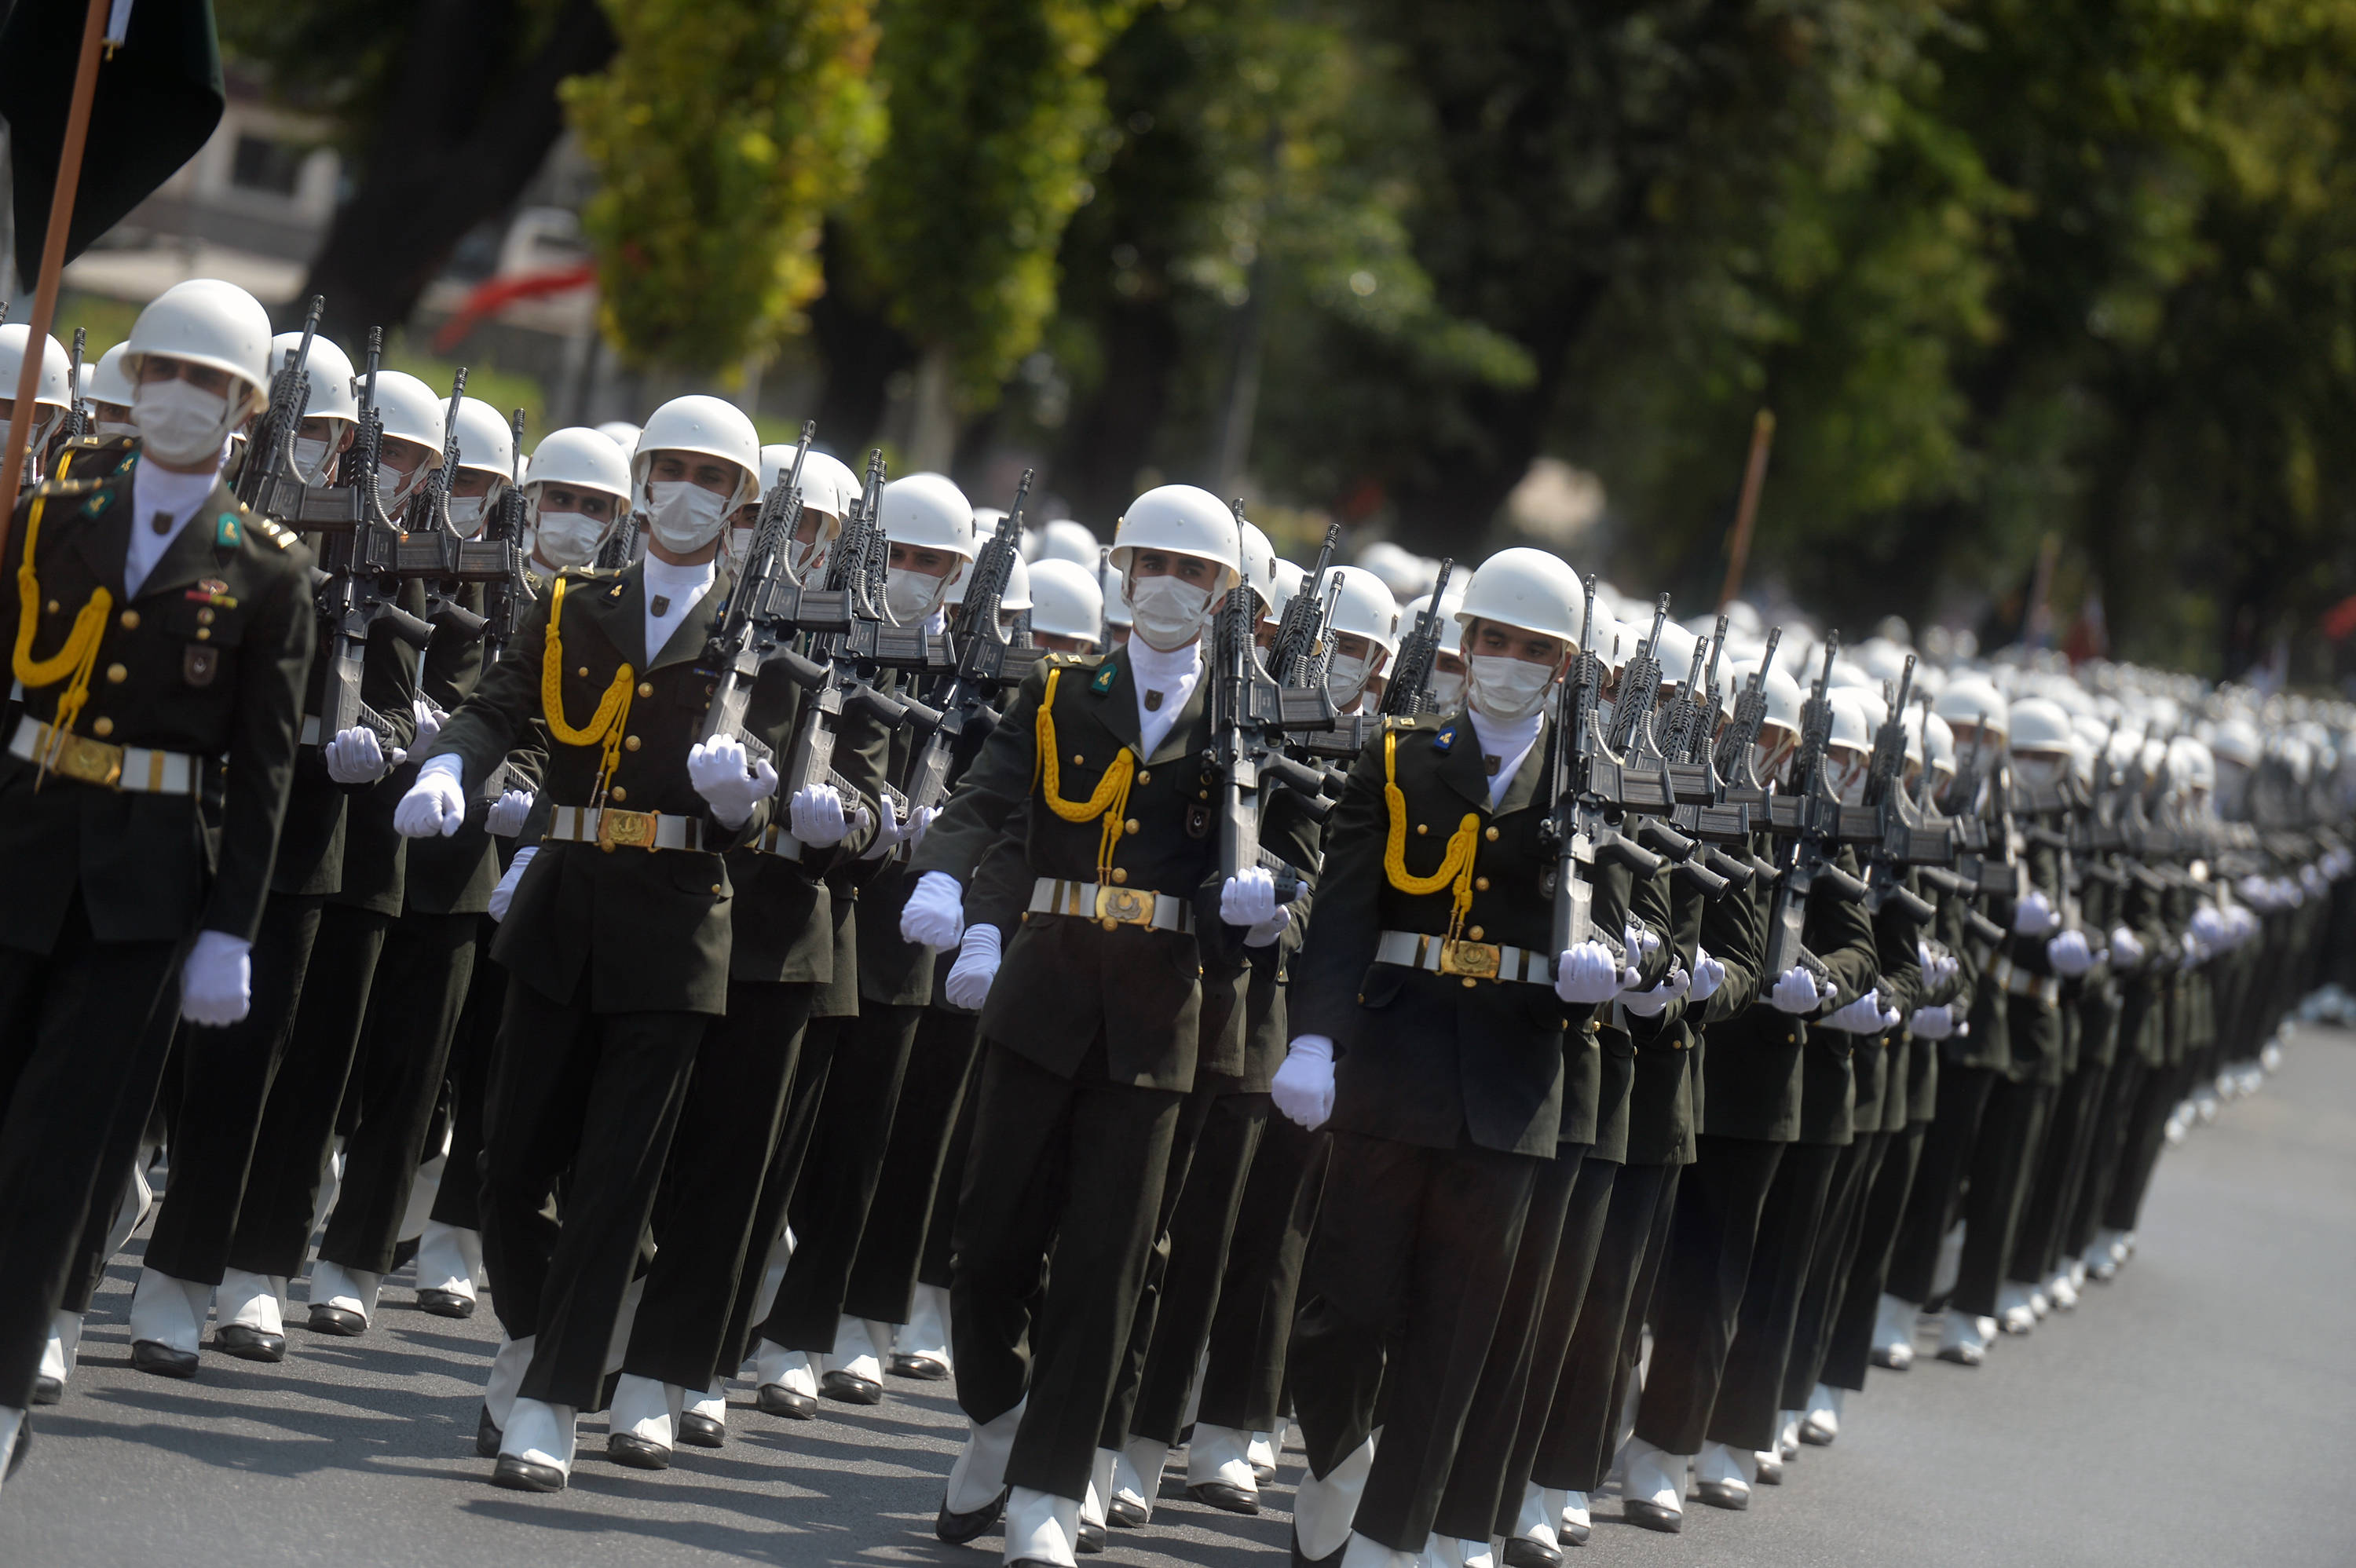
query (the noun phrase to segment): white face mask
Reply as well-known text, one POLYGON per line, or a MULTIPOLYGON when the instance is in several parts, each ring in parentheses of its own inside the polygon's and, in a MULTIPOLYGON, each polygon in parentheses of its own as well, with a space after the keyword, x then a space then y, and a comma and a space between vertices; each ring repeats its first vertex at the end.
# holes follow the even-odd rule
POLYGON ((139 434, 139 428, 134 422, 101 420, 93 422, 92 429, 94 434, 103 437, 134 436, 139 434))
POLYGON ((1158 652, 1174 652, 1199 636, 1211 602, 1210 590, 1187 583, 1173 576, 1162 575, 1130 581, 1127 592, 1133 615, 1132 631, 1158 652))
POLYGON ((463 497, 453 496, 447 503, 448 517, 454 529, 460 537, 471 539, 480 532, 488 499, 483 496, 463 497))
POLYGON ((1869 773, 1869 763, 1865 758, 1852 756, 1830 760, 1831 784, 1837 797, 1845 804, 1854 805, 1862 804, 1863 794, 1869 773))
POLYGON ((535 550, 541 560, 559 568, 576 568, 589 564, 606 536, 608 526, 578 512, 543 512, 539 515, 535 550))
POLYGON ((1525 720, 1539 710, 1553 682, 1554 668, 1507 656, 1475 656, 1467 658, 1470 702, 1483 717, 1505 722, 1525 720))
POLYGON ((388 516, 398 512, 428 471, 423 464, 405 475, 389 464, 380 462, 377 467, 377 484, 380 504, 388 516))
POLYGON ((1466 688, 1466 677, 1463 673, 1445 671, 1434 668, 1427 684, 1427 696, 1432 710, 1441 713, 1453 712, 1462 704, 1466 688))
POLYGON ((688 481, 653 481, 648 484, 651 535, 667 549, 680 554, 696 552, 712 542, 724 528, 729 498, 688 481))
POLYGON ((225 396, 203 390, 185 379, 138 383, 134 391, 134 417, 147 450, 165 462, 189 467, 218 457, 232 423, 230 403, 225 396))
POLYGON ((936 577, 909 568, 886 568, 886 607, 894 621, 905 626, 926 620, 943 601, 948 584, 948 576, 936 577))
POLYGON ((2031 753, 2012 755, 2010 765, 2014 785, 2018 789, 2040 793, 2049 793, 2057 789, 2067 767, 2067 759, 2057 755, 2031 753))
POLYGON ((1365 688, 1372 667, 1371 656, 1344 656, 1337 653, 1329 664, 1327 677, 1327 692, 1338 709, 1346 709, 1358 699, 1365 688))
POLYGON ((330 458, 329 452, 330 444, 327 440, 298 437, 292 442, 292 453, 298 474, 306 485, 323 485, 330 458))

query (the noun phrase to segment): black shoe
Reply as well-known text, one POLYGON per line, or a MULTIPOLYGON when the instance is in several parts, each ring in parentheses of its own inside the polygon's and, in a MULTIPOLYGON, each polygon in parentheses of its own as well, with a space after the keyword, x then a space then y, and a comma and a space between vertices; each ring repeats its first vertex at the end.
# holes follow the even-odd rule
POLYGON ((1507 1538, 1504 1545, 1503 1561, 1506 1568, 1560 1568, 1564 1556, 1559 1550, 1533 1538, 1515 1536, 1507 1538))
POLYGON ((889 1360, 889 1371, 894 1376, 918 1381, 943 1381, 949 1377, 950 1370, 947 1364, 931 1356, 894 1354, 889 1360))
POLYGON ((498 1459, 492 1480, 495 1485, 511 1489, 547 1493, 564 1490, 566 1484, 566 1474, 557 1467, 528 1461, 519 1456, 502 1455, 498 1459))
POLYGON ((64 1385, 61 1380, 42 1376, 37 1378, 31 1396, 31 1403, 36 1406, 57 1405, 61 1400, 64 1385))
POLYGON ((874 1405, 883 1402, 884 1391, 881 1383, 843 1371, 830 1371, 820 1378, 820 1393, 827 1398, 851 1404, 874 1405))
POLYGON ((1878 1346, 1870 1350, 1869 1359, 1871 1366, 1882 1370, 1902 1372, 1910 1369, 1912 1358, 1911 1353, 1902 1359, 1889 1347, 1878 1346))
POLYGON ((264 1331, 243 1324, 229 1324, 217 1328, 213 1344, 215 1349, 236 1358, 258 1362, 283 1363, 285 1352, 284 1334, 264 1331))
POLYGON ((1590 1540, 1591 1529, 1589 1524, 1558 1523, 1557 1529, 1558 1541, 1570 1545, 1584 1546, 1590 1540))
POLYGON ((982 1509, 964 1513, 954 1511, 948 1505, 945 1498, 937 1514, 936 1531, 937 1539, 948 1544, 965 1544, 987 1533, 1001 1521, 1009 1493, 1002 1488, 997 1497, 982 1509))
POLYGON ((135 1370, 157 1375, 186 1380, 196 1376, 199 1359, 197 1353, 179 1351, 156 1341, 134 1340, 132 1346, 132 1362, 135 1370))
POLYGON ((1321 1558, 1311 1558, 1304 1553, 1299 1541, 1297 1531, 1288 1531, 1291 1564, 1291 1568, 1338 1568, 1346 1552, 1347 1541, 1325 1556, 1321 1558))
POLYGON ((685 1413, 679 1418, 679 1441, 685 1445, 715 1449, 725 1445, 725 1425, 722 1420, 696 1413, 685 1413))
POLYGON ((438 1317, 459 1319, 469 1318, 473 1314, 477 1304, 474 1298, 445 1290, 426 1288, 417 1291, 417 1304, 421 1310, 438 1317))
POLYGON ((668 1468, 671 1461, 671 1450, 650 1440, 629 1434, 609 1434, 607 1450, 609 1458, 624 1466, 643 1470, 659 1470, 668 1468))
POLYGON ((1107 1507, 1108 1523, 1120 1528, 1132 1529, 1142 1528, 1150 1519, 1150 1508, 1141 1501, 1134 1501, 1117 1496, 1108 1501, 1107 1507))
POLYGON ((1249 1491, 1225 1482, 1215 1481, 1190 1485, 1186 1488, 1189 1497, 1195 1501, 1227 1512, 1256 1516, 1260 1511, 1257 1491, 1249 1491))
POLYGON ((1278 1477, 1277 1467, 1271 1464, 1261 1464, 1255 1462, 1251 1466, 1256 1483, 1261 1486, 1274 1485, 1278 1477))
POLYGON ((819 1403, 813 1396, 794 1391, 782 1384, 764 1383, 758 1388, 756 1397, 759 1409, 771 1415, 799 1420, 815 1419, 819 1403))
POLYGON ((1763 1455, 1756 1459, 1756 1482, 1761 1485, 1780 1486, 1784 1478, 1784 1461, 1779 1456, 1772 1455, 1763 1455))
POLYGON ((360 1337, 369 1328, 369 1318, 358 1312, 324 1304, 312 1304, 309 1308, 307 1328, 312 1332, 338 1337, 360 1337))
POLYGON ((498 1456, 503 1437, 502 1430, 492 1421, 486 1404, 480 1409, 475 1440, 476 1452, 480 1456, 493 1459, 498 1456))
POLYGON ((1713 1507, 1736 1511, 1747 1509, 1751 1496, 1749 1488, 1720 1481, 1696 1481, 1693 1494, 1697 1500, 1713 1507))
POLYGON ((1100 1554, 1107 1549, 1108 1531, 1106 1526, 1083 1520, 1079 1522, 1075 1547, 1076 1554, 1100 1554))
POLYGON ((1631 1499, 1622 1502, 1623 1516, 1628 1522, 1650 1530, 1665 1533, 1680 1533, 1682 1526, 1682 1511, 1663 1507, 1646 1500, 1631 1499))

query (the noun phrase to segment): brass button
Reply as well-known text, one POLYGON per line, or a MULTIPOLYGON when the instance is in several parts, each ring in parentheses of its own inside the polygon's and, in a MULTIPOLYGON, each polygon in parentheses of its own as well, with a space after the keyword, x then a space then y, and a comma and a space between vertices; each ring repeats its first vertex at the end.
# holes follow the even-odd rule
POLYGON ((1127 820, 1123 826, 1123 830, 1126 834, 1134 835, 1140 831, 1141 825, 1137 819, 1132 818, 1127 820))
POLYGON ((1584 1026, 1585 1032, 1591 1037, 1599 1033, 1601 1027, 1600 1020, 1590 1018, 1584 1026))
POLYGON ((1205 800, 1209 799, 1209 792, 1206 790, 1198 791, 1198 798, 1205 800))
POLYGON ((716 883, 712 885, 711 891, 713 895, 719 895, 723 890, 721 884, 716 883))
POLYGON ((1026 910, 1021 912, 1019 919, 1022 923, 1027 924, 1031 918, 1031 912, 1026 910))
POLYGON ((650 683, 642 681, 637 688, 637 696, 642 699, 651 698, 655 692, 650 683))
POLYGON ((120 684, 127 679, 128 673, 126 666, 119 662, 109 666, 105 677, 112 683, 120 684))
POLYGON ((1075 753, 1072 758, 1072 763, 1075 765, 1082 765, 1084 763, 1084 757, 1080 754, 1075 753))
POLYGON ((124 609, 120 617, 120 624, 123 630, 136 630, 140 624, 140 613, 134 609, 124 609))
POLYGON ((195 638, 199 641, 209 640, 211 635, 210 628, 200 626, 194 635, 195 638))
POLYGON ((1418 836, 1425 836, 1428 832, 1428 825, 1419 823, 1416 827, 1415 830, 1418 836))
POLYGON ((1489 842, 1495 842, 1499 837, 1499 831, 1495 827, 1492 826, 1485 830, 1484 837, 1489 842))
POLYGON ((1569 1020, 1565 1019, 1558 1021, 1558 1029, 1568 1029, 1569 1026, 1569 1020))
POLYGON ((1474 886, 1475 890, 1481 891, 1488 891, 1490 885, 1489 880, 1484 877, 1475 878, 1474 886))
POLYGON ((625 749, 631 752, 637 752, 641 746, 641 741, 639 737, 633 735, 626 737, 624 743, 625 749))
POLYGON ((58 601, 53 599, 48 602, 46 608, 48 613, 54 614, 60 613, 62 604, 58 601))
POLYGON ((210 606, 199 608, 197 613, 197 619, 199 625, 212 625, 216 619, 216 613, 210 606))
POLYGON ((1477 983, 1473 977, 1467 976, 1462 979, 1462 984, 1464 988, 1474 988, 1477 983))
POLYGON ((1150 784, 1151 776, 1150 771, 1141 771, 1137 775, 1136 782, 1141 784, 1150 784))
POLYGON ((1483 939, 1483 928, 1477 924, 1469 928, 1467 934, 1470 940, 1478 942, 1483 939))
POLYGON ((619 785, 610 788, 609 795, 611 799, 616 802, 623 802, 626 800, 626 790, 619 785))
POLYGON ((1128 870, 1124 868, 1114 868, 1110 873, 1111 881, 1117 885, 1125 885, 1128 880, 1128 870))
POLYGON ((1795 1032, 1787 1034, 1787 1043, 1794 1044, 1798 1043, 1798 1038, 1795 1032))
POLYGON ((589 668, 584 666, 576 668, 576 678, 587 679, 589 676, 589 668))
POLYGON ((95 720, 92 726, 93 733, 101 737, 108 736, 113 731, 114 724, 111 717, 102 716, 95 720))
POLYGON ((1116 931, 1119 923, 1114 919, 1107 918, 1100 921, 1103 929, 1108 932, 1116 931))

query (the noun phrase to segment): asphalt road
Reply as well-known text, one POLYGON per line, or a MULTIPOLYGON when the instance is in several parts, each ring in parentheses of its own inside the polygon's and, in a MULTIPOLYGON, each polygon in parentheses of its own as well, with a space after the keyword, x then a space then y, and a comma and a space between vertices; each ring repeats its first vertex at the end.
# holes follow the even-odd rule
MULTIPOLYGON (((1978 1564, 2293 1565, 2356 1563, 2356 1498, 2343 1478, 2356 1435, 2356 1358, 2348 1351, 2346 1305, 2356 1296, 2356 1034, 2308 1029, 2262 1095, 2237 1103, 2163 1160, 2136 1257, 2115 1284, 1968 1371, 1923 1358, 1904 1376, 1877 1372, 1832 1449, 1805 1449, 1788 1479, 1739 1515, 1696 1507, 1675 1540, 1621 1525, 1607 1496, 1593 1541, 1573 1564, 1978 1564)), ((723 1451, 683 1450, 674 1468, 649 1476, 604 1460, 602 1422, 588 1418, 571 1490, 544 1498, 494 1489, 470 1442, 494 1331, 487 1309, 458 1325, 415 1312, 397 1285, 372 1334, 353 1341, 294 1333, 288 1360, 269 1368, 209 1354, 193 1383, 132 1372, 123 1325, 134 1268, 124 1259, 99 1299, 65 1403, 35 1413, 37 1448, 0 1498, 0 1564, 434 1568, 437 1565, 985 1563, 997 1536, 965 1550, 937 1544, 929 1526, 961 1425, 944 1385, 894 1381, 885 1405, 796 1424, 764 1417, 741 1388, 723 1451)), ((1241 1520, 1187 1503, 1174 1478, 1147 1531, 1116 1531, 1107 1568, 1159 1559, 1206 1568, 1281 1563, 1295 1450, 1263 1516, 1241 1520)))

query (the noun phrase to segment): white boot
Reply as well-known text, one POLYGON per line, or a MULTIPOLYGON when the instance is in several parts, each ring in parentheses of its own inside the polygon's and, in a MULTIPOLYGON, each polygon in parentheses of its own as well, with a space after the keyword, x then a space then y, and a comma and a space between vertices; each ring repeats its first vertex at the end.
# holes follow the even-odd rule
MULTIPOLYGON (((55 1404, 61 1399, 64 1386, 77 1362, 79 1344, 83 1327, 82 1315, 60 1309, 53 1317, 51 1329, 44 1347, 32 1398, 34 1404, 55 1404)), ((5 1462, 5 1455, 0 1455, 0 1462, 5 1462)))
POLYGON ((1463 1568, 1496 1568, 1496 1561, 1492 1543, 1488 1539, 1479 1540, 1461 1540, 1456 1542, 1459 1559, 1463 1568))
POLYGON ((309 1235, 316 1236, 324 1232, 340 1189, 340 1184, 346 1167, 346 1138, 338 1135, 332 1139, 330 1157, 317 1194, 309 1235))
POLYGON ((1783 1459, 1778 1451, 1767 1450, 1738 1456, 1739 1462, 1742 1464, 1746 1476, 1753 1484, 1780 1486, 1783 1480, 1783 1459))
POLYGON ((1952 1292, 1959 1278, 1961 1255, 1966 1227, 1960 1220, 1943 1237, 1935 1263, 1931 1295, 1933 1298, 1944 1297, 1952 1292))
POLYGON ((362 1334, 371 1323, 383 1279, 381 1274, 347 1268, 323 1258, 314 1262, 309 1286, 309 1328, 312 1331, 348 1337, 362 1334))
MULTIPOLYGON (((942 1540, 956 1544, 983 1533, 998 1520, 1001 1505, 1006 1493, 1005 1470, 1027 1403, 1026 1400, 984 1424, 969 1423, 969 1434, 948 1477, 937 1531, 942 1540)), ((1076 1536, 1076 1503, 1072 1530, 1076 1536)))
POLYGON ((639 1469, 661 1469, 669 1467, 677 1439, 678 1423, 685 1399, 681 1388, 626 1372, 616 1381, 608 1412, 608 1456, 622 1465, 639 1469))
POLYGON ((724 1446, 727 1403, 724 1381, 715 1381, 704 1393, 685 1400, 679 1417, 679 1441, 689 1445, 713 1448, 724 1446))
POLYGON ((155 1196, 147 1173, 147 1158, 153 1150, 143 1147, 134 1170, 131 1185, 126 1190, 105 1241, 104 1259, 111 1259, 118 1253, 154 1207, 155 1196))
POLYGON ((1879 1297, 1869 1358, 1872 1365, 1901 1372, 1910 1367, 1913 1357, 1912 1334, 1918 1312, 1915 1305, 1886 1293, 1879 1297))
POLYGON ((756 1346, 756 1399, 761 1410, 773 1415, 806 1420, 816 1417, 819 1388, 818 1376, 806 1352, 789 1349, 764 1339, 756 1346))
POLYGON ((1683 1488, 1687 1468, 1694 1456, 1671 1454, 1633 1435, 1621 1454, 1625 1469, 1623 1512, 1630 1522, 1673 1534, 1682 1530, 1683 1488))
POLYGON ((1098 1447, 1093 1455, 1089 1479, 1082 1497, 1076 1551, 1089 1554, 1103 1552, 1108 1541, 1108 1506, 1119 1465, 1119 1450, 1098 1447))
POLYGON ((23 1456, 22 1450, 30 1447, 26 1409, 15 1407, 0 1407, 0 1486, 4 1484, 20 1465, 23 1456))
POLYGON ((1342 1568, 1416 1568, 1418 1554, 1387 1548, 1365 1536, 1354 1532, 1349 1537, 1342 1560, 1342 1568))
POLYGON ((1738 1510, 1747 1509, 1751 1500, 1751 1482, 1734 1451, 1723 1443, 1705 1442, 1694 1462, 1694 1497, 1699 1501, 1719 1508, 1738 1510))
POLYGON ((619 1371, 626 1356, 626 1350, 634 1328, 636 1316, 645 1295, 646 1276, 641 1275, 631 1280, 626 1289, 608 1345, 603 1372, 607 1377, 619 1371))
POLYGON ((573 1408, 518 1396, 513 1402, 509 1419, 505 1424, 493 1479, 495 1484, 517 1489, 548 1492, 563 1490, 574 1455, 577 1413, 573 1408))
MULTIPOLYGON (((1341 1459, 1323 1478, 1306 1472, 1296 1490, 1293 1513, 1294 1544, 1301 1556, 1312 1562, 1331 1556, 1352 1541, 1352 1526, 1374 1461, 1377 1433, 1341 1459)), ((1203 1430, 1198 1424, 1196 1434, 1198 1440, 1203 1430)))
POLYGON ((2069 1278, 2073 1292, 2082 1296, 2089 1275, 2088 1263, 2083 1256, 2065 1261, 2069 1278))
POLYGON ((1150 1520, 1170 1451, 1158 1438, 1132 1435, 1124 1445, 1115 1469, 1113 1492, 1107 1504, 1109 1522, 1124 1528, 1140 1528, 1150 1520))
POLYGON ((1997 1317, 2001 1331, 2017 1336, 2025 1336, 2034 1331, 2037 1320, 2027 1286, 2008 1280, 1999 1288, 1997 1307, 1997 1317))
POLYGON ((845 1315, 840 1317, 836 1338, 818 1388, 825 1397, 851 1404, 877 1405, 883 1399, 883 1366, 862 1319, 845 1315))
POLYGON ((2042 1283, 2027 1287, 2029 1306, 2035 1318, 2040 1321, 2048 1316, 2052 1308, 2042 1283))
POLYGON ((1787 1462, 1796 1457, 1800 1446, 1799 1429, 1803 1413, 1795 1410, 1779 1411, 1777 1421, 1777 1450, 1779 1456, 1787 1462))
POLYGON ((283 1361, 285 1349, 284 1321, 286 1280, 232 1268, 227 1269, 213 1298, 217 1325, 213 1342, 216 1349, 242 1359, 270 1363, 283 1361))
POLYGON ((455 1318, 469 1317, 476 1308, 481 1271, 481 1243, 479 1232, 452 1226, 429 1219, 423 1227, 413 1269, 419 1307, 433 1315, 455 1318))
POLYGON ((396 1236, 396 1243, 422 1239, 424 1228, 430 1221, 432 1212, 446 1167, 446 1156, 438 1155, 419 1167, 413 1176, 412 1188, 396 1236))
POLYGON ((1197 1501, 1231 1512, 1257 1515, 1258 1509, 1258 1483, 1249 1456, 1251 1436, 1238 1430, 1199 1422, 1194 1424, 1187 1447, 1186 1479, 1188 1494, 1197 1501))
POLYGON ((1578 1491, 1565 1491, 1558 1494, 1548 1492, 1548 1497, 1560 1496, 1563 1500, 1558 1538, 1563 1542, 1584 1545, 1590 1538, 1591 1531, 1591 1501, 1588 1493, 1578 1491))
POLYGON ((195 1375, 203 1326, 209 1312, 213 1288, 197 1282, 179 1280, 152 1268, 144 1268, 135 1285, 128 1320, 134 1364, 138 1370, 187 1379, 195 1375))
POLYGON ((1462 1542, 1455 1538, 1445 1536, 1435 1531, 1428 1537, 1424 1550, 1414 1558, 1419 1568, 1464 1568, 1462 1542))
POLYGON ((1277 1433, 1262 1434, 1256 1433, 1251 1435, 1248 1452, 1248 1460, 1257 1482, 1270 1485, 1275 1481, 1277 1456, 1280 1450, 1280 1432, 1285 1423, 1280 1420, 1277 1433))
POLYGON ((2078 1304, 2078 1295, 2072 1276, 2077 1260, 2065 1260, 2045 1285, 2044 1293, 2053 1309, 2065 1312, 2073 1311, 2078 1304))
POLYGON ((527 1336, 519 1339, 502 1339, 487 1373, 483 1406, 477 1415, 477 1451, 483 1457, 496 1457, 521 1383, 531 1362, 535 1336, 527 1336))
POLYGON ((1818 1382, 1812 1391, 1810 1400, 1800 1424, 1799 1436, 1803 1442, 1814 1445, 1829 1445, 1837 1438, 1844 1391, 1818 1382))
POLYGON ((1981 1321, 1974 1316, 1951 1307, 1944 1314, 1941 1341, 1937 1353, 1939 1360, 1968 1367, 1977 1367, 1984 1361, 1989 1338, 1982 1331, 1981 1321))
POLYGON ((914 1289, 910 1321, 896 1332, 890 1367, 894 1375, 926 1381, 940 1381, 949 1376, 953 1367, 950 1341, 950 1302, 948 1289, 920 1284, 914 1289))
POLYGON ((1003 1561, 1008 1564, 1027 1562, 1056 1568, 1075 1568, 1080 1525, 1081 1501, 1018 1487, 1009 1491, 1005 1512, 1003 1561))
POLYGON ((1532 1543, 1541 1556, 1546 1552, 1559 1552, 1561 1541, 1561 1516, 1563 1493, 1544 1488, 1532 1482, 1526 1482, 1514 1526, 1513 1541, 1532 1543))

